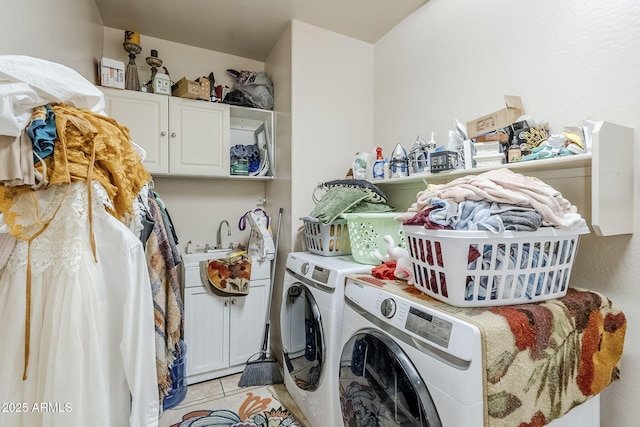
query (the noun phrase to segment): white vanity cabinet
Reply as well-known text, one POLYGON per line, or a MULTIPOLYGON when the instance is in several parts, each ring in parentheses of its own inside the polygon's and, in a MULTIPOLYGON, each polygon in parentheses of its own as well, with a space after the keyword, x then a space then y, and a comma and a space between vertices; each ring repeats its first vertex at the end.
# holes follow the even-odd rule
POLYGON ((146 151, 144 164, 151 174, 158 175, 224 178, 272 179, 275 174, 273 151, 274 147, 273 112, 269 111, 162 95, 100 87, 105 95, 105 109, 107 114, 129 129, 132 140, 146 151), (269 147, 269 165, 268 172, 261 176, 231 176, 230 171, 230 147, 236 144, 248 144, 266 141, 269 147))
POLYGON ((199 262, 182 261, 181 273, 184 293, 184 340, 187 346, 186 361, 186 374, 188 385, 240 372, 244 369, 245 364, 250 357, 260 351, 262 344, 268 297, 270 290, 270 262, 252 262, 250 289, 248 296, 216 296, 201 283, 199 262))
POLYGON ((199 176, 210 177, 227 176, 229 172, 229 142, 230 118, 228 105, 133 91, 99 88, 105 93, 106 113, 123 125, 129 128, 132 140, 146 151, 144 164, 151 173, 157 175, 199 176))

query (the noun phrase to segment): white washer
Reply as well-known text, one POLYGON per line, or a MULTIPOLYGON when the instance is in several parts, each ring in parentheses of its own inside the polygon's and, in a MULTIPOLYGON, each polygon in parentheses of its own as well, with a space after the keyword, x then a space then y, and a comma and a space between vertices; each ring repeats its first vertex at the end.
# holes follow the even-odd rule
POLYGON ((338 383, 338 373, 345 279, 348 274, 370 272, 373 266, 356 263, 351 256, 326 257, 305 252, 295 252, 288 255, 283 286, 283 297, 281 313, 281 331, 283 346, 284 382, 288 391, 313 427, 341 426, 341 415, 337 393, 338 383))
MULTIPOLYGON (((339 388, 341 411, 345 425, 416 426, 443 427, 483 427, 483 388, 481 336, 477 327, 433 308, 365 283, 348 278, 346 282, 339 376, 339 388)), ((599 426, 599 395, 570 411, 563 417, 547 424, 551 427, 599 426)))

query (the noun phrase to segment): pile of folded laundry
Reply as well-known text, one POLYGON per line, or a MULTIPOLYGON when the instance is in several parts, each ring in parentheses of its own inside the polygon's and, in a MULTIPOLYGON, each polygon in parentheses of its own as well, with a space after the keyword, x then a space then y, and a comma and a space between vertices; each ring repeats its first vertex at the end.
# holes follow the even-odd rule
POLYGON ((557 190, 537 178, 523 175, 507 169, 495 169, 481 174, 464 176, 442 185, 433 185, 417 194, 416 202, 411 205, 405 213, 400 214, 395 218, 405 225, 422 225, 427 229, 481 230, 499 233, 506 230, 517 231, 534 231, 545 226, 568 230, 586 226, 586 223, 575 207, 557 190))

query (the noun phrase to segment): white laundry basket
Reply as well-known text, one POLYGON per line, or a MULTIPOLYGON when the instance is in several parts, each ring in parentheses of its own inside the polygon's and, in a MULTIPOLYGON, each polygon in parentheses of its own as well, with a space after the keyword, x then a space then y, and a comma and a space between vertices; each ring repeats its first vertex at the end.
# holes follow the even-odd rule
POLYGON ((403 226, 407 247, 411 255, 416 288, 438 300, 460 307, 482 307, 518 304, 542 301, 564 296, 567 292, 569 280, 579 241, 579 235, 589 233, 588 227, 572 230, 561 230, 550 227, 543 227, 533 232, 517 232, 507 231, 498 234, 482 231, 442 230, 428 230, 421 226, 403 226))
POLYGON ((382 262, 375 255, 376 250, 383 256, 387 255, 387 243, 384 239, 385 235, 390 235, 394 240, 397 246, 405 248, 404 234, 401 228, 401 223, 393 219, 398 215, 397 212, 386 212, 382 213, 343 213, 342 216, 347 222, 349 232, 351 248, 351 254, 355 261, 363 264, 378 265, 382 262))
POLYGON ((329 224, 323 224, 319 219, 311 217, 303 217, 304 226, 305 238, 308 251, 312 253, 324 256, 334 256, 347 255, 351 253, 350 238, 348 230, 347 221, 343 219, 337 219, 329 224))

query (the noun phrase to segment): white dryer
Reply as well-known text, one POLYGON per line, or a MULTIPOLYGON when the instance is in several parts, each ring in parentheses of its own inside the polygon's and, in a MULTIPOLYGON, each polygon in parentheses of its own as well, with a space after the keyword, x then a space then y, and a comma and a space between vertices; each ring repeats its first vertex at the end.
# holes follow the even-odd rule
POLYGON ((340 355, 340 345, 345 282, 347 274, 371 272, 372 266, 355 262, 351 256, 326 257, 305 252, 295 252, 288 255, 283 286, 283 298, 281 312, 281 333, 283 346, 284 382, 288 391, 313 427, 341 426, 341 415, 337 393, 338 383, 338 363, 340 355))
MULTIPOLYGON (((339 378, 340 403, 344 426, 378 426, 482 427, 484 419, 483 398, 483 375, 481 334, 476 326, 428 306, 389 292, 380 287, 349 278, 346 282, 339 378)), ((571 411, 565 416, 550 423, 549 427, 588 426, 599 426, 599 397, 596 396, 571 411)))

